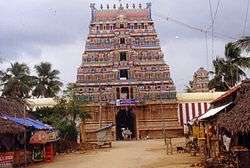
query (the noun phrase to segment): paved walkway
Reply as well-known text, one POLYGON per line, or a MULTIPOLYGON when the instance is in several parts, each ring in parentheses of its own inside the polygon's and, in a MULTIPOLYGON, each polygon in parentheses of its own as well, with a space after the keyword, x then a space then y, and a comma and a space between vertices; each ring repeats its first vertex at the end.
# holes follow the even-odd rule
MULTIPOLYGON (((191 157, 190 154, 176 153, 175 151, 173 155, 167 155, 163 149, 163 140, 151 140, 147 141, 136 141, 114 142, 113 147, 99 150, 91 152, 87 154, 74 154, 59 156, 57 158, 53 163, 49 163, 38 165, 31 166, 34 168, 185 168, 198 161, 198 157, 191 157)), ((172 141, 174 145, 183 145, 183 139, 176 139, 172 141)))

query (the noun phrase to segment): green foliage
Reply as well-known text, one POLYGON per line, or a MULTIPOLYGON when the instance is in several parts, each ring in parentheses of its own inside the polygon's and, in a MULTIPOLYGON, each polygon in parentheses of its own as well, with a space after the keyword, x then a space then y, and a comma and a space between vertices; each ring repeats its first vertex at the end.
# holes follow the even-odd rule
POLYGON ((29 67, 26 64, 17 62, 13 64, 12 63, 10 68, 7 68, 6 72, 4 74, 2 71, 1 76, 1 80, 3 87, 2 94, 5 96, 7 96, 15 98, 22 98, 29 97, 29 93, 32 89, 33 84, 34 80, 34 77, 30 75, 30 71, 29 67))
POLYGON ((90 116, 85 110, 84 105, 80 103, 77 99, 76 93, 77 87, 75 84, 69 84, 67 88, 64 92, 64 94, 63 98, 59 99, 58 100, 57 105, 53 107, 47 107, 39 108, 34 112, 33 113, 35 117, 41 120, 46 123, 51 125, 58 129, 60 132, 60 137, 67 140, 72 141, 76 141, 77 136, 76 121, 81 121, 91 117, 90 116))
POLYGON ((54 107, 45 107, 37 109, 33 114, 35 117, 44 122, 51 125, 57 129, 59 130, 61 139, 73 141, 76 141, 77 136, 77 132, 76 125, 70 118, 66 117, 68 112, 67 112, 65 107, 59 104, 54 107))
POLYGON ((36 70, 37 76, 35 80, 35 87, 32 93, 33 96, 40 97, 46 97, 44 98, 51 97, 55 97, 58 92, 59 92, 62 85, 62 82, 59 81, 59 77, 58 76, 60 72, 57 70, 53 70, 51 64, 47 62, 42 62, 38 65, 35 65, 34 69, 36 70))
POLYGON ((226 83, 221 80, 222 77, 220 76, 216 76, 211 80, 209 82, 208 87, 212 89, 215 89, 215 91, 226 91, 230 88, 229 87, 226 83))
POLYGON ((71 122, 61 121, 63 122, 58 123, 57 127, 58 129, 59 131, 60 129, 60 137, 63 139, 65 139, 69 141, 76 141, 77 139, 78 132, 77 131, 75 124, 71 122))
POLYGON ((0 84, 1 86, 3 75, 4 77, 4 73, 1 69, 0 72, 0 84))
POLYGON ((58 123, 59 124, 60 122, 65 120, 65 116, 64 118, 65 113, 66 113, 64 108, 57 105, 58 106, 52 107, 45 107, 39 108, 34 112, 33 113, 34 116, 39 119, 45 122, 45 123, 55 126, 56 128, 58 123))
POLYGON ((243 37, 235 42, 234 44, 239 47, 243 50, 246 50, 244 51, 249 52, 250 50, 250 36, 246 36, 244 37, 243 37))
POLYGON ((77 96, 77 85, 74 83, 69 83, 66 90, 64 90, 64 99, 67 99, 67 110, 71 116, 72 117, 72 121, 75 122, 78 118, 82 120, 84 120, 91 117, 90 116, 89 113, 86 112, 84 104, 81 102, 79 100, 77 96))
POLYGON ((225 58, 221 58, 217 57, 213 62, 214 68, 214 72, 212 72, 214 75, 213 79, 209 81, 209 87, 210 89, 214 89, 217 91, 224 91, 229 89, 229 88, 234 86, 237 82, 241 81, 242 77, 246 77, 246 75, 242 68, 246 69, 250 68, 250 57, 242 57, 241 54, 241 50, 239 47, 232 43, 228 43, 225 47, 225 58))
POLYGON ((2 94, 5 96, 16 98, 25 98, 30 97, 32 92, 33 97, 34 96, 39 97, 55 97, 59 92, 61 88, 62 84, 59 80, 58 76, 60 72, 57 70, 52 70, 52 66, 51 64, 47 62, 43 62, 38 65, 34 67, 37 73, 37 76, 31 76, 30 73, 30 68, 24 63, 20 63, 16 62, 12 64, 10 68, 7 68, 6 72, 0 71, 0 82, 1 86, 3 86, 2 94))

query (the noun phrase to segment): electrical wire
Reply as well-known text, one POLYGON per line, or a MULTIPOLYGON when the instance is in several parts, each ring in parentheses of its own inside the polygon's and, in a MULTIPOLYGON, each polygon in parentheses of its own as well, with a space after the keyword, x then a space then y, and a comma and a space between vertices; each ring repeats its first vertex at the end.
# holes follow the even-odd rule
MULTIPOLYGON (((170 17, 166 17, 161 15, 156 15, 158 19, 162 19, 168 21, 169 21, 182 26, 192 30, 197 31, 201 33, 204 33, 205 37, 206 55, 206 59, 207 69, 209 69, 210 65, 209 66, 209 61, 208 44, 208 33, 211 33, 211 30, 205 29, 200 28, 183 22, 176 19, 170 17)), ((214 37, 216 37, 222 39, 238 40, 237 39, 237 38, 220 33, 216 32, 213 33, 214 37)))
POLYGON ((212 22, 213 20, 214 17, 213 16, 213 10, 211 2, 211 0, 208 0, 209 2, 210 15, 212 22))
POLYGON ((213 17, 213 20, 217 20, 216 19, 218 13, 219 7, 221 3, 221 0, 218 0, 216 10, 213 17))
MULTIPOLYGON (((162 19, 168 21, 169 21, 182 26, 190 29, 193 30, 197 31, 201 33, 211 33, 211 30, 201 28, 185 23, 176 19, 170 17, 157 14, 155 15, 158 19, 162 19)), ((214 32, 214 36, 221 39, 226 39, 237 40, 237 38, 223 34, 224 33, 214 32)))
POLYGON ((205 41, 206 45, 205 43, 206 49, 206 61, 207 69, 209 69, 209 59, 208 46, 208 34, 206 31, 205 36, 205 41))
POLYGON ((209 2, 210 15, 211 19, 211 56, 213 60, 214 58, 214 19, 213 10, 211 2, 211 0, 208 0, 209 2))
POLYGON ((213 14, 213 9, 211 0, 208 0, 209 4, 210 13, 211 21, 211 25, 207 28, 210 29, 211 29, 211 58, 213 59, 215 58, 214 51, 214 42, 215 34, 214 27, 217 15, 218 15, 219 7, 221 3, 221 0, 219 0, 217 1, 217 5, 214 13, 213 14))
MULTIPOLYGON (((219 7, 221 3, 221 0, 218 0, 215 13, 213 15, 212 23, 214 24, 217 16, 218 14, 219 7)), ((212 24, 207 28, 210 29, 212 28, 212 24)), ((211 15, 211 14, 210 13, 210 15, 211 15)))
POLYGON ((243 29, 242 36, 246 36, 245 35, 247 24, 248 14, 249 10, 250 0, 248 0, 247 3, 247 8, 245 17, 243 29))

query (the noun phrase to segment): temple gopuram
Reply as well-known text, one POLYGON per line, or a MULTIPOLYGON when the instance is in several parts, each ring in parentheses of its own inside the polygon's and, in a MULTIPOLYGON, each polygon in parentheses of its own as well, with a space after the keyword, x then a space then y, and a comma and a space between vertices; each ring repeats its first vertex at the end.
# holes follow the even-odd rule
POLYGON ((201 67, 194 73, 193 78, 193 79, 190 84, 191 84, 191 91, 194 92, 208 92, 209 90, 208 84, 209 82, 209 72, 202 67, 201 67))
POLYGON ((183 132, 178 119, 178 106, 176 98, 176 88, 170 76, 170 68, 164 61, 164 57, 151 15, 151 3, 146 3, 145 6, 141 4, 137 5, 115 5, 97 8, 94 3, 90 5, 91 11, 91 21, 89 27, 89 32, 86 43, 85 50, 82 55, 82 63, 77 72, 78 97, 92 117, 85 122, 85 128, 87 141, 94 141, 96 138, 95 130, 108 124, 115 124, 112 132, 114 140, 122 140, 122 128, 129 129, 132 133, 132 139, 155 138, 162 138, 165 131, 168 137, 174 137, 179 135, 183 132))

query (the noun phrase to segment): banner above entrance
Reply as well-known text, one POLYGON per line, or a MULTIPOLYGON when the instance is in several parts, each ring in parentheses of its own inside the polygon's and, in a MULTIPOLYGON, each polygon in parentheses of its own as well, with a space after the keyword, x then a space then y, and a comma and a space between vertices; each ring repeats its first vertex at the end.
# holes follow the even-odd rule
POLYGON ((135 105, 140 101, 138 101, 134 99, 117 99, 115 103, 117 107, 118 106, 124 106, 135 105))

